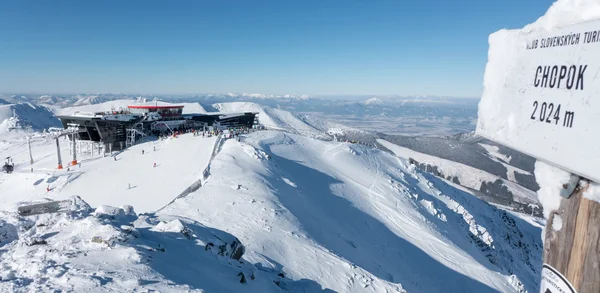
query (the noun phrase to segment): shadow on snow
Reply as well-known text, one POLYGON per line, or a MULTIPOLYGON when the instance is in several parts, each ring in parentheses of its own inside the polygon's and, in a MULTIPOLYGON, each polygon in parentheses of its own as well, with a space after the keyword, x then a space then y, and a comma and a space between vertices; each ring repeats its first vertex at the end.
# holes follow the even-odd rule
POLYGON ((332 193, 331 186, 342 182, 328 175, 294 161, 278 156, 271 150, 269 145, 263 145, 264 149, 270 154, 284 177, 290 179, 297 185, 297 189, 290 186, 282 180, 271 182, 282 204, 296 217, 310 237, 335 254, 362 268, 379 278, 394 283, 399 283, 410 292, 497 292, 497 290, 447 267, 433 258, 416 246, 395 234, 379 221, 355 207, 347 200, 332 193))

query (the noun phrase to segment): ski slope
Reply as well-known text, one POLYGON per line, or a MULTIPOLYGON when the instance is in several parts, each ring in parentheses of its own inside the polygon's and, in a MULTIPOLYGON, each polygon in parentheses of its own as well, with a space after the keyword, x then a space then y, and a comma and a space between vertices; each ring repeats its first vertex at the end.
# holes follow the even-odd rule
POLYGON ((22 140, 12 141, 11 146, 0 152, 1 157, 12 157, 15 164, 15 171, 11 174, 0 173, 0 207, 5 210, 14 208, 18 203, 48 199, 56 200, 78 195, 93 206, 106 204, 115 206, 132 205, 140 212, 150 212, 159 209, 170 202, 187 188, 202 177, 215 145, 216 137, 195 137, 191 134, 186 134, 173 138, 141 143, 115 155, 117 160, 110 156, 82 154, 79 159, 81 166, 72 166, 67 169, 67 162, 72 162, 69 154, 70 142, 61 138, 61 147, 64 169, 57 170, 56 142, 50 137, 35 139, 32 145, 32 152, 35 163, 30 165, 26 142, 22 140))

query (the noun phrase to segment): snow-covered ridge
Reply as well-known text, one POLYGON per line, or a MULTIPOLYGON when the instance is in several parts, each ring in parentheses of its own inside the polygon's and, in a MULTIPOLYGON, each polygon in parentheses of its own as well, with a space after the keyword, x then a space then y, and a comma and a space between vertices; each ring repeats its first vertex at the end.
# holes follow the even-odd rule
POLYGON ((108 101, 107 99, 96 95, 92 95, 88 96, 77 96, 78 100, 72 105, 75 106, 79 106, 88 105, 99 104, 104 103, 108 101))
POLYGON ((496 290, 503 292, 535 292, 538 280, 538 266, 541 262, 541 243, 539 229, 477 199, 411 167, 406 161, 364 146, 321 141, 294 134, 275 132, 256 132, 239 142, 228 140, 212 163, 210 182, 199 190, 168 206, 160 212, 176 213, 204 222, 238 236, 246 245, 248 260, 272 268, 283 267, 286 277, 313 280, 325 288, 340 292, 383 292, 387 291, 430 292, 489 292, 496 290), (488 275, 488 269, 497 271, 488 275))
MULTIPOLYGON (((537 203, 537 198, 535 192, 522 187, 516 183, 502 179, 497 176, 481 170, 456 162, 421 153, 404 147, 399 146, 384 140, 379 139, 376 141, 399 156, 405 158, 411 158, 422 164, 428 164, 432 166, 436 166, 438 171, 445 176, 449 176, 448 180, 456 180, 456 183, 475 190, 481 190, 484 183, 491 184, 501 179, 503 185, 515 196, 518 201, 526 203, 537 203)), ((527 172, 513 167, 508 171, 519 172, 527 172)))
POLYGON ((368 99, 363 102, 366 105, 382 105, 384 103, 380 98, 374 97, 369 99, 368 99))
POLYGON ((0 133, 4 133, 10 130, 22 130, 29 129, 35 131, 40 131, 52 127, 61 127, 60 121, 59 121, 48 108, 38 105, 30 103, 21 103, 17 104, 0 105, 0 133))
POLYGON ((229 103, 216 103, 211 106, 221 112, 258 112, 259 123, 269 129, 282 130, 293 133, 296 133, 311 137, 330 140, 333 134, 341 134, 347 131, 358 132, 363 132, 358 130, 335 123, 324 120, 308 115, 297 114, 287 111, 264 106, 251 102, 233 102, 229 103))

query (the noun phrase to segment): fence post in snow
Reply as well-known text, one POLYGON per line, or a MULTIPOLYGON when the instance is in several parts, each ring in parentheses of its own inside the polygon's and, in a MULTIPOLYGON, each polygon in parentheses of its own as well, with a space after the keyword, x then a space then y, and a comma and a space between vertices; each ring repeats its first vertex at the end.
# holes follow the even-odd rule
MULTIPOLYGON (((600 292, 600 203, 584 198, 583 194, 587 186, 576 188, 570 197, 561 199, 560 208, 552 213, 548 219, 545 231, 544 254, 544 263, 559 271, 568 281, 576 292, 600 292)), ((554 293, 551 288, 541 293, 554 293)))

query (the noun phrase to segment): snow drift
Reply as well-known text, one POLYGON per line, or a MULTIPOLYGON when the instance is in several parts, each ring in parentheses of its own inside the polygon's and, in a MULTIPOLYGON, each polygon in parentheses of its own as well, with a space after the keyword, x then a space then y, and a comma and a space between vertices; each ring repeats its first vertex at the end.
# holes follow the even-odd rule
POLYGON ((4 251, 0 258, 1 274, 0 291, 7 292, 55 291, 86 292, 129 292, 141 289, 168 292, 178 291, 197 292, 213 291, 218 292, 273 292, 277 287, 274 282, 283 279, 275 274, 258 273, 258 268, 243 259, 244 247, 234 235, 207 227, 189 219, 171 215, 136 214, 131 206, 116 207, 100 206, 94 209, 78 197, 74 197, 72 207, 64 214, 49 214, 26 218, 22 218, 10 213, 0 213, 0 243, 4 251))

